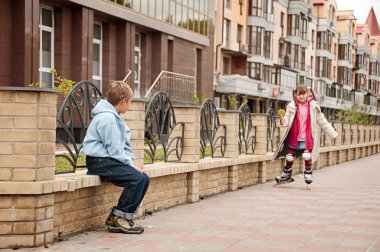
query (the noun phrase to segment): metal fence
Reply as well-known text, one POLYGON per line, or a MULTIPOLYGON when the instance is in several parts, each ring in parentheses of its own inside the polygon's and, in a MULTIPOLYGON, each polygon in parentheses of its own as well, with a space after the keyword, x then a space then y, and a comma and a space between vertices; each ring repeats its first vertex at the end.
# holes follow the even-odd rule
POLYGON ((64 137, 57 136, 56 143, 63 146, 63 150, 56 152, 56 158, 63 158, 70 168, 56 171, 56 174, 75 172, 77 168, 84 168, 86 165, 78 165, 77 161, 78 161, 80 151, 82 147, 82 143, 78 144, 76 140, 76 135, 78 135, 78 131, 75 132, 74 129, 78 129, 81 140, 85 135, 89 124, 92 118, 91 115, 91 111, 99 100, 103 98, 101 93, 97 87, 92 83, 88 81, 83 81, 76 83, 66 96, 61 106, 57 116, 57 127, 63 129, 64 133, 64 137))
POLYGON ((200 141, 201 157, 203 158, 206 156, 211 155, 212 157, 219 156, 223 157, 225 152, 226 146, 226 126, 220 124, 218 113, 214 103, 211 99, 207 98, 202 104, 201 111, 200 134, 200 141), (210 146, 210 150, 207 151, 208 146, 210 146))
POLYGON ((280 128, 277 126, 276 119, 280 117, 278 116, 277 116, 272 108, 269 108, 266 114, 267 116, 267 151, 275 151, 279 143, 280 139, 280 128))
POLYGON ((161 71, 161 72, 154 82, 151 87, 148 91, 145 96, 147 98, 151 98, 156 92, 163 91, 166 93, 172 102, 180 103, 195 104, 192 94, 195 94, 196 88, 195 81, 195 77, 176 73, 165 71, 161 71))
POLYGON ((148 157, 148 161, 145 160, 146 163, 153 163, 159 160, 164 161, 175 160, 180 160, 183 152, 184 136, 184 130, 185 126, 184 123, 177 123, 173 107, 167 94, 161 91, 156 93, 150 100, 146 108, 144 139, 144 144, 149 148, 145 148, 144 150, 148 157))
POLYGON ((242 104, 239 110, 239 144, 238 146, 239 150, 239 154, 243 154, 241 153, 248 154, 251 150, 251 154, 254 154, 256 143, 256 135, 257 127, 252 125, 252 117, 249 106, 246 104, 242 104))

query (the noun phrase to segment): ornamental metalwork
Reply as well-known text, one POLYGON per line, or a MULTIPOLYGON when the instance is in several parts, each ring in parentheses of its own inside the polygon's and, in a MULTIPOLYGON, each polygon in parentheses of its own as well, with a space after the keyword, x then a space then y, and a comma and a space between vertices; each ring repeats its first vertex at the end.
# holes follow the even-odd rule
POLYGON ((71 170, 57 171, 56 174, 71 173, 75 172, 77 168, 85 168, 85 165, 78 165, 77 163, 82 145, 81 143, 87 131, 87 129, 92 118, 91 115, 91 111, 100 99, 103 99, 101 92, 94 84, 88 81, 82 81, 75 84, 64 99, 57 116, 57 127, 62 129, 64 133, 61 136, 57 135, 56 139, 56 143, 64 149, 56 152, 56 158, 62 158, 69 163, 72 168, 71 170))
POLYGON ((252 125, 252 117, 249 106, 247 104, 243 104, 240 108, 239 117, 239 154, 243 154, 241 153, 248 154, 251 150, 251 154, 253 154, 255 149, 256 143, 256 135, 257 127, 252 125))
MULTIPOLYGON (((335 122, 333 118, 335 117, 333 116, 329 116, 329 120, 328 121, 334 129, 336 132, 337 130, 335 126, 335 122)), ((331 145, 334 146, 336 145, 336 139, 331 139, 331 145)), ((325 132, 323 135, 324 135, 324 138, 326 138, 325 132)))
POLYGON ((267 151, 275 151, 276 148, 279 142, 280 134, 280 130, 278 126, 277 127, 276 119, 280 117, 278 116, 276 116, 273 109, 271 108, 269 108, 266 114, 267 118, 267 151))
POLYGON ((144 150, 148 158, 144 161, 148 163, 153 163, 156 161, 176 161, 181 159, 183 153, 184 135, 184 131, 185 123, 177 123, 173 107, 169 98, 165 92, 159 91, 150 99, 146 108, 144 142, 145 146, 144 150))
POLYGON ((225 152, 226 146, 226 126, 220 124, 218 113, 214 103, 211 99, 207 98, 202 104, 201 111, 200 134, 200 144, 201 158, 211 155, 211 157, 219 156, 223 157, 225 152), (207 147, 210 146, 210 149, 207 147))

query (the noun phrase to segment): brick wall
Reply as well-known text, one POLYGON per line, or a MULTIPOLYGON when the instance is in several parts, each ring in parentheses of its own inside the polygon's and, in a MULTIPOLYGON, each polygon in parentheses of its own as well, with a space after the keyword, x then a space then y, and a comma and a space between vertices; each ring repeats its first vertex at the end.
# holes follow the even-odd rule
POLYGON ((199 193, 201 197, 204 196, 212 195, 227 191, 228 189, 228 167, 219 167, 221 168, 211 169, 200 171, 200 186, 199 193))

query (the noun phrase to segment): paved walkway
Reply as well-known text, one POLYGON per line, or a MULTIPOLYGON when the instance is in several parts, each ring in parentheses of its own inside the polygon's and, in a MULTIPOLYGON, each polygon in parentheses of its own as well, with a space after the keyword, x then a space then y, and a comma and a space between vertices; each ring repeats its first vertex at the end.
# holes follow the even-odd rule
POLYGON ((34 251, 177 251, 292 251, 380 251, 380 154, 372 156, 315 171, 312 190, 308 191, 301 176, 296 175, 294 183, 275 188, 269 183, 252 186, 235 192, 230 192, 211 197, 197 203, 180 206, 156 213, 138 222, 147 228, 143 235, 128 235, 108 233, 104 227, 69 238, 65 241, 56 243, 48 248, 41 248, 34 251))

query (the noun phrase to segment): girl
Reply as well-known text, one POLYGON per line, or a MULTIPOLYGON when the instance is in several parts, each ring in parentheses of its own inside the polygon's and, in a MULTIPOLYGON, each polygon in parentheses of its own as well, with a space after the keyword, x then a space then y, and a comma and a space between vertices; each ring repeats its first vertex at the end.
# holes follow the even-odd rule
POLYGON ((282 156, 286 156, 286 164, 281 175, 275 177, 277 184, 288 183, 294 181, 291 177, 293 161, 296 157, 301 155, 305 162, 305 168, 304 173, 305 183, 309 186, 312 182, 312 161, 316 161, 318 157, 319 145, 319 134, 317 124, 331 137, 335 139, 337 137, 337 133, 333 127, 328 122, 321 111, 320 107, 317 103, 313 91, 304 85, 298 85, 294 91, 294 100, 290 102, 287 106, 285 115, 280 120, 280 124, 287 127, 286 132, 273 156, 272 161, 282 156))

